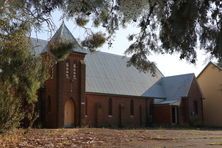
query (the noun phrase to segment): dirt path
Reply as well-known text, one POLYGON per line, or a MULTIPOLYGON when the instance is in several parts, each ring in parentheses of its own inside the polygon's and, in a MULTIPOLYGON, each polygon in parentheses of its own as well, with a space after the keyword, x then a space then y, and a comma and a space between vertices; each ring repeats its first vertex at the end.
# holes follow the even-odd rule
POLYGON ((146 129, 134 130, 127 130, 105 129, 83 128, 77 129, 58 129, 54 130, 44 129, 32 129, 27 132, 24 130, 17 130, 10 133, 0 135, 0 147, 22 147, 20 148, 26 147, 30 148, 41 147, 45 147, 49 148, 56 147, 75 147, 79 148, 80 147, 87 148, 96 147, 94 148, 100 147, 102 148, 107 147, 118 148, 116 147, 127 148, 164 148, 185 147, 183 148, 192 147, 205 148, 212 147, 222 147, 222 131, 198 130, 161 130, 150 130, 146 129))

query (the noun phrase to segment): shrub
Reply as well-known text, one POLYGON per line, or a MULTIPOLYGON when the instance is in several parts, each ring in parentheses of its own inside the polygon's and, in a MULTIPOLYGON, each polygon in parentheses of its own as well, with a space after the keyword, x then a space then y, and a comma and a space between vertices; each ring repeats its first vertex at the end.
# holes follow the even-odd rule
POLYGON ((0 132, 4 132, 11 129, 19 127, 21 119, 23 118, 23 113, 21 111, 21 106, 20 99, 14 99, 9 93, 4 90, 0 90, 0 132))

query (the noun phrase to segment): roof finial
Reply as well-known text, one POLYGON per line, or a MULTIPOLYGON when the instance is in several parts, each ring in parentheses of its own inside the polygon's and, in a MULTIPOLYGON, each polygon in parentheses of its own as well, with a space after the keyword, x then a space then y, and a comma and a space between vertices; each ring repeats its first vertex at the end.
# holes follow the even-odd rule
POLYGON ((61 26, 65 25, 64 20, 62 20, 62 22, 61 26))

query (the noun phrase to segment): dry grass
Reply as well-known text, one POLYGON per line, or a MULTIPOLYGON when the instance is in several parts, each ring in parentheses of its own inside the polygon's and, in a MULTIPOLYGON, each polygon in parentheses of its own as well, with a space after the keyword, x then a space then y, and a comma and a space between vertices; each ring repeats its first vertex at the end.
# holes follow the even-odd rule
POLYGON ((57 147, 102 147, 100 148, 109 147, 113 148, 118 147, 132 147, 130 148, 138 147, 143 148, 152 147, 156 148, 157 147, 165 148, 172 147, 207 147, 212 146, 217 147, 221 147, 222 143, 217 141, 222 141, 222 131, 218 131, 184 130, 171 130, 163 129, 155 130, 141 129, 125 130, 109 129, 82 128, 74 129, 32 129, 27 131, 22 129, 16 130, 0 135, 0 147, 57 147))

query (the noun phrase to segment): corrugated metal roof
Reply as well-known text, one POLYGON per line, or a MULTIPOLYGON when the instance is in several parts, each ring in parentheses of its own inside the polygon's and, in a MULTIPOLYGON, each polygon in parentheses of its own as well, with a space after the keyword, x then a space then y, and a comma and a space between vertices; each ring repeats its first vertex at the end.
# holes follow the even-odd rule
MULTIPOLYGON (((102 52, 97 52, 89 53, 89 51, 85 58, 86 68, 86 92, 92 92, 101 93, 114 94, 127 95, 138 96, 142 96, 146 90, 150 88, 154 84, 163 76, 161 72, 157 69, 155 78, 150 73, 145 73, 138 71, 135 67, 131 66, 132 67, 127 67, 127 62, 129 58, 113 54, 102 52)), ((32 42, 35 52, 39 54, 45 51, 44 48, 47 44, 47 41, 32 38, 32 42)))
MULTIPOLYGON (((50 41, 51 42, 58 40, 63 40, 67 41, 74 42, 76 46, 72 51, 78 52, 82 52, 88 53, 85 58, 86 68, 86 92, 106 93, 109 94, 129 95, 134 96, 143 96, 144 92, 145 92, 163 76, 161 72, 156 68, 156 75, 154 78, 151 73, 145 73, 138 71, 135 67, 131 66, 132 67, 127 67, 127 61, 130 60, 126 57, 121 56, 107 53, 103 52, 95 52, 91 53, 81 48, 64 23, 63 23, 57 31, 50 41)), ((44 52, 46 48, 44 48, 48 42, 40 39, 40 42, 34 43, 38 40, 33 39, 33 45, 39 44, 43 43, 35 49, 39 53, 44 52)))
POLYGON ((94 92, 101 93, 116 94, 127 95, 138 96, 142 96, 144 92, 148 89, 155 83, 163 76, 159 70, 157 69, 156 75, 154 78, 150 73, 146 73, 140 72, 134 67, 127 67, 127 61, 130 60, 126 57, 121 56, 107 53, 103 52, 96 52, 92 53, 88 53, 85 58, 86 68, 86 92, 94 92))
POLYGON ((173 100, 177 100, 182 98, 180 97, 184 97, 188 96, 189 91, 193 80, 195 76, 193 75, 195 74, 183 74, 185 75, 181 75, 166 77, 164 77, 155 84, 142 95, 147 96, 158 98, 165 98, 165 99, 162 103, 165 101, 166 105, 169 101, 173 100))
POLYGON ((35 55, 39 55, 39 54, 43 53, 45 48, 48 43, 47 41, 41 39, 31 38, 30 39, 32 47, 32 49, 35 55))

